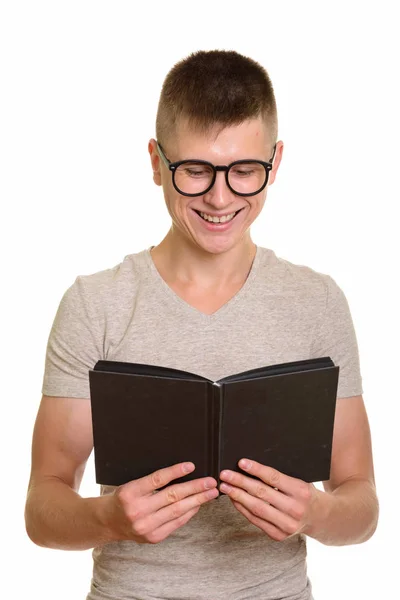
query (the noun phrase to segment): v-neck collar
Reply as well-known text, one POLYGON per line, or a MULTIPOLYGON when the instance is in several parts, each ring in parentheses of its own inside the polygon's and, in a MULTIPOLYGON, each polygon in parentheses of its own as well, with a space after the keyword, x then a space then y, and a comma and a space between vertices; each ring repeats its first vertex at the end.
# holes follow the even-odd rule
POLYGON ((210 314, 204 313, 187 302, 176 293, 166 282, 161 276, 152 258, 151 253, 152 246, 143 251, 146 261, 155 281, 166 297, 178 304, 190 315, 199 317, 204 322, 216 320, 234 306, 248 291, 251 286, 256 275, 261 255, 261 251, 260 247, 256 245, 256 252, 247 277, 241 288, 237 291, 235 295, 214 312, 210 314))

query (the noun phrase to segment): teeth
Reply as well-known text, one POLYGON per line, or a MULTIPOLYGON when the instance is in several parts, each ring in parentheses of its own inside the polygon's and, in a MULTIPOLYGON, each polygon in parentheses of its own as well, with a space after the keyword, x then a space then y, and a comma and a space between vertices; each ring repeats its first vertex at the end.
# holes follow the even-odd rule
POLYGON ((210 222, 217 223, 223 223, 229 221, 234 217, 236 213, 234 212, 228 215, 223 216, 220 218, 215 216, 207 215, 206 213, 200 212, 200 214, 202 218, 210 222))

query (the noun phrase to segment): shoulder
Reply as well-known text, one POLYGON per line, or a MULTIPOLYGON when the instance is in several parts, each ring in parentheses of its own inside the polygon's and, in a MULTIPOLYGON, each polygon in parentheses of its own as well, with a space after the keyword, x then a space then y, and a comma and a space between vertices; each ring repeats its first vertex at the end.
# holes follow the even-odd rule
POLYGON ((278 256, 270 249, 260 247, 260 252, 261 256, 260 261, 260 278, 267 286, 272 291, 279 294, 294 295, 299 298, 302 297, 312 298, 314 301, 319 299, 323 305, 330 297, 343 294, 341 289, 331 275, 319 271, 307 265, 294 263, 284 258, 278 256))
POLYGON ((103 270, 88 274, 81 274, 77 276, 74 282, 67 291, 74 295, 92 299, 94 302, 116 294, 127 293, 132 293, 133 289, 138 286, 145 273, 147 250, 143 250, 137 253, 126 255, 122 261, 112 267, 103 270))

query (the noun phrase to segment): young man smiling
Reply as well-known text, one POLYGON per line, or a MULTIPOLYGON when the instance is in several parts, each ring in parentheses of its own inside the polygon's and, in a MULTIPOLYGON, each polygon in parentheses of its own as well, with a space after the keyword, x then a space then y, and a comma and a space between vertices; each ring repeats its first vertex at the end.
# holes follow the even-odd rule
POLYGON ((278 258, 272 250, 253 244, 249 228, 264 206, 269 185, 274 182, 282 157, 283 143, 277 140, 277 117, 273 89, 266 71, 254 61, 232 51, 197 52, 173 67, 163 84, 157 118, 157 137, 148 143, 155 184, 162 186, 172 225, 160 244, 127 257, 116 267, 88 276, 78 277, 62 298, 49 338, 42 400, 34 430, 31 477, 26 506, 27 531, 34 543, 57 549, 93 549, 94 564, 92 584, 88 599, 213 599, 308 600, 313 597, 306 569, 306 535, 331 545, 361 543, 374 533, 378 516, 369 428, 363 401, 356 337, 345 296, 329 276, 278 258), (148 363, 188 370, 215 380, 248 368, 329 355, 340 368, 330 481, 324 482, 324 491, 259 463, 241 460, 242 473, 223 472, 220 490, 211 476, 175 485, 174 480, 196 467, 191 463, 174 465, 117 488, 102 486, 100 498, 81 498, 77 491, 93 444, 87 371, 100 359, 148 363))

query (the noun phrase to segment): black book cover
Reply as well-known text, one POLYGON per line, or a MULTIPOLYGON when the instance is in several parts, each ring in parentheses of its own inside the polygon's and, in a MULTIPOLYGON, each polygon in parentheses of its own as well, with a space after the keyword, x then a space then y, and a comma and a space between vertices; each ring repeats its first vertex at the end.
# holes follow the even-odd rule
POLYGON ((245 457, 273 467, 284 473, 308 482, 329 480, 335 409, 339 369, 329 357, 324 357, 263 367, 232 375, 215 382, 195 374, 174 369, 143 364, 100 360, 89 372, 95 459, 96 483, 117 486, 179 462, 192 461, 196 467, 193 472, 173 482, 177 483, 211 475, 220 483, 219 474, 224 468, 241 472, 237 461, 245 457))

